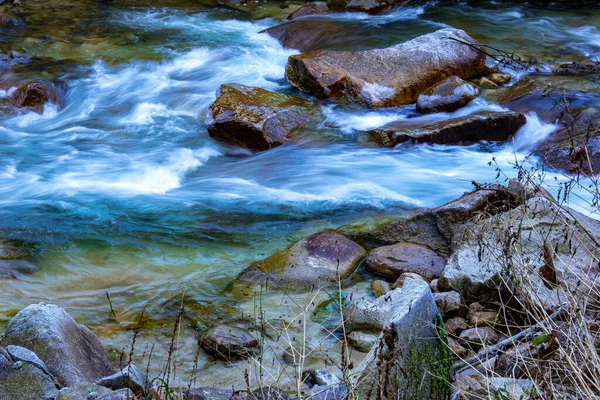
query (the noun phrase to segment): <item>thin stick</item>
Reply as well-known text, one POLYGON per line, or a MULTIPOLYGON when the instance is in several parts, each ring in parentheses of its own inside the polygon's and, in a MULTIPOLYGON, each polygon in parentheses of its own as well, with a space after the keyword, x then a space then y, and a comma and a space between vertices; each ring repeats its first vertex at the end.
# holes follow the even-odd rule
MULTIPOLYGON (((515 335, 501 341, 494 345, 487 348, 463 361, 460 361, 454 364, 451 368, 454 374, 457 374, 474 367, 482 363, 497 352, 515 341, 529 336, 541 327, 542 321, 541 321, 536 324, 522 331, 515 335)), ((561 306, 549 316, 550 320, 557 318, 564 311, 564 307, 561 306)))

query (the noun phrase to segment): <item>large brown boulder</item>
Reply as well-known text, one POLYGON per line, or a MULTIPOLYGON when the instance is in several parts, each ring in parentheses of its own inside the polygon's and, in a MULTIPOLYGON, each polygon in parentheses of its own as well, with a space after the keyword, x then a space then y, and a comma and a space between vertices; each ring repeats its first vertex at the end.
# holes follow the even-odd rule
POLYGON ((210 136, 218 140, 242 147, 254 150, 266 150, 281 145, 289 135, 306 127, 316 126, 322 118, 321 110, 318 104, 285 94, 268 91, 264 89, 237 84, 227 84, 220 87, 215 102, 210 106, 206 124, 210 136))
POLYGON ((86 381, 91 382, 115 373, 109 362, 104 348, 96 336, 86 327, 77 323, 65 310, 54 305, 40 303, 31 305, 20 311, 10 322, 1 343, 3 345, 15 345, 24 347, 34 352, 45 364, 50 372, 63 387, 86 381))
POLYGON ((428 247, 418 244, 407 242, 402 242, 388 246, 384 246, 374 249, 365 260, 365 264, 368 270, 374 273, 394 280, 400 277, 401 273, 408 272, 416 273, 429 280, 438 278, 445 266, 446 260, 428 247))
POLYGON ((324 231, 312 235, 295 243, 286 249, 252 265, 238 277, 242 280, 263 282, 267 280, 279 286, 290 287, 305 287, 313 285, 317 286, 321 282, 335 282, 347 278, 356 268, 361 260, 366 256, 366 252, 362 247, 346 237, 333 231, 324 231))
POLYGON ((291 56, 286 67, 286 77, 292 86, 320 98, 331 98, 378 107, 397 106, 416 102, 418 95, 434 84, 450 76, 455 75, 465 80, 491 73, 494 68, 484 55, 463 42, 476 44, 475 40, 461 30, 453 29, 443 29, 438 31, 418 37, 410 41, 387 48, 353 52, 343 51, 318 51, 291 56))
POLYGON ((46 103, 58 103, 58 96, 53 85, 45 82, 37 81, 31 81, 27 82, 18 82, 12 92, 12 102, 16 107, 33 109, 34 111, 41 112, 46 103))
POLYGON ((526 117, 522 114, 508 111, 504 112, 481 112, 467 116, 454 118, 435 123, 413 122, 406 120, 397 121, 383 127, 368 131, 369 135, 377 142, 386 147, 392 147, 403 142, 426 143, 449 144, 470 143, 481 141, 506 141, 516 133, 526 122, 526 117))

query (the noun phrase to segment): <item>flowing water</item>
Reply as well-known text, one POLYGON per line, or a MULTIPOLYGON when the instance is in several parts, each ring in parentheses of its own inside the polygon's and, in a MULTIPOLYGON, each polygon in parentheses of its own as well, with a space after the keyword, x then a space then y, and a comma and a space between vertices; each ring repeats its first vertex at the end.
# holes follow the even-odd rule
MULTIPOLYGON (((384 150, 367 141, 363 132, 400 118, 417 118, 414 105, 386 110, 367 110, 323 104, 327 119, 321 128, 280 147, 257 154, 220 144, 209 137, 203 123, 219 84, 233 82, 293 93, 283 76, 286 59, 295 53, 260 31, 278 24, 294 7, 273 7, 254 18, 252 14, 178 2, 169 7, 143 7, 135 4, 73 2, 56 7, 29 8, 26 26, 0 38, 0 49, 15 48, 39 60, 13 68, 16 74, 53 80, 64 94, 62 109, 48 104, 42 114, 0 115, 0 228, 4 237, 39 243, 36 261, 41 271, 21 279, 0 281, 0 330, 19 309, 38 301, 57 303, 95 331, 109 348, 129 347, 137 317, 147 303, 147 317, 154 322, 138 343, 140 353, 156 339, 158 355, 165 353, 181 293, 196 306, 193 318, 209 320, 256 318, 257 297, 230 286, 240 270, 306 235, 328 227, 350 232, 373 227, 421 208, 443 204, 470 189, 471 181, 492 182, 501 167, 500 181, 517 174, 512 164, 523 161, 530 149, 556 127, 531 112, 526 123, 512 143, 463 146, 413 145, 384 150), (106 291, 110 295, 117 317, 111 316, 106 291)), ((328 14, 310 19, 335 22, 336 30, 330 49, 361 49, 389 46, 447 26, 460 27, 485 44, 520 52, 522 56, 548 62, 600 59, 600 14, 499 4, 428 3, 423 5, 399 7, 380 17, 357 13, 328 14)), ((218 364, 200 354, 201 383, 227 386, 239 381, 242 368, 218 364)), ((271 292, 260 294, 261 307, 270 315, 295 312, 284 294, 271 292)), ((193 331, 187 327, 180 340, 182 369, 190 367, 195 355, 193 331)), ((483 97, 452 114, 463 115, 485 109, 502 109, 483 97)), ((356 284, 354 291, 366 294, 365 283, 356 284)), ((439 114, 420 118, 445 119, 453 115, 439 114)), ((322 292, 315 301, 328 298, 322 292)), ((322 340, 311 338, 313 346, 322 340)))

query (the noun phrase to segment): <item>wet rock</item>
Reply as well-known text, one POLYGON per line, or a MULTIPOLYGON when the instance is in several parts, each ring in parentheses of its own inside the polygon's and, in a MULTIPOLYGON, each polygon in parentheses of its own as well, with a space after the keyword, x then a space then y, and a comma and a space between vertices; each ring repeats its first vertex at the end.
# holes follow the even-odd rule
POLYGON ((471 143, 482 141, 505 141, 512 137, 526 122, 526 117, 522 114, 506 111, 508 112, 481 112, 467 116, 453 118, 435 123, 420 121, 403 120, 394 122, 383 127, 372 130, 368 132, 375 141, 384 146, 391 147, 403 142, 449 144, 471 143))
POLYGON ((415 273, 410 272, 406 272, 401 274, 399 278, 396 280, 392 286, 393 289, 399 288, 403 287, 404 283, 407 279, 410 279, 422 281, 427 283, 428 281, 420 275, 415 273))
POLYGON ((308 15, 321 14, 330 11, 326 3, 319 2, 315 2, 315 3, 303 6, 298 9, 291 14, 287 18, 288 20, 292 20, 303 17, 308 15))
POLYGON ((372 0, 349 0, 346 5, 347 10, 364 12, 369 13, 376 13, 380 11, 384 8, 390 5, 384 1, 372 0))
POLYGON ((39 303, 27 307, 19 312, 10 322, 1 344, 21 346, 33 351, 44 363, 50 372, 62 386, 68 386, 85 381, 95 381, 114 372, 108 360, 105 350, 96 336, 86 327, 77 323, 66 311, 54 305, 39 303))
POLYGON ((286 67, 286 77, 292 86, 320 98, 332 98, 345 101, 360 103, 375 107, 384 107, 415 103, 419 94, 432 85, 454 74, 464 80, 488 74, 493 69, 487 61, 485 56, 457 40, 472 43, 476 42, 463 31, 454 29, 443 29, 436 32, 421 36, 408 42, 387 48, 353 52, 341 51, 320 51, 291 56, 286 67))
POLYGON ((457 315, 465 308, 465 306, 462 300, 462 296, 458 292, 454 291, 449 292, 435 293, 433 294, 436 304, 441 315, 445 318, 457 315))
POLYGON ((489 80, 496 84, 504 84, 509 83, 512 77, 508 74, 498 73, 494 73, 489 76, 489 80))
POLYGON ((37 112, 43 111, 43 108, 46 103, 57 103, 58 97, 53 85, 43 82, 32 81, 28 82, 19 82, 13 89, 9 90, 14 106, 21 108, 29 108, 37 112))
POLYGON ((286 249, 252 265, 240 275, 238 279, 258 282, 262 282, 266 280, 279 286, 292 287, 305 287, 316 286, 321 282, 334 282, 345 279, 355 270, 359 262, 366 256, 366 251, 359 245, 342 235, 333 231, 324 231, 312 235, 295 243, 286 249))
POLYGON ((482 77, 478 82, 478 86, 482 88, 493 89, 493 88, 497 88, 498 86, 496 83, 489 79, 485 77, 482 77))
POLYGON ((61 389, 58 394, 56 400, 98 400, 102 396, 112 393, 110 389, 90 383, 86 382, 81 382, 70 387, 61 389))
POLYGON ((17 279, 22 277, 24 275, 28 275, 34 273, 40 269, 34 264, 26 260, 0 260, 0 279, 9 279, 13 278, 17 279))
POLYGON ((217 93, 217 99, 210 107, 206 121, 206 125, 210 136, 218 140, 253 150, 266 150, 281 145, 291 134, 311 126, 316 126, 322 118, 320 108, 316 103, 280 93, 271 92, 264 89, 237 84, 222 85, 217 93))
POLYGON ((576 114, 572 121, 551 133, 538 145, 535 152, 540 155, 545 162, 553 168, 573 174, 580 174, 590 176, 598 174, 600 170, 600 129, 600 108, 588 108, 576 114))
POLYGON ((57 396, 58 390, 52 378, 38 367, 31 363, 19 361, 15 362, 0 355, 0 399, 15 400, 48 400, 53 399, 57 396))
POLYGON ((311 386, 331 386, 342 383, 342 380, 337 376, 329 371, 325 370, 310 369, 302 372, 302 381, 311 386))
POLYGON ((336 41, 342 40, 347 33, 343 28, 338 21, 319 19, 301 19, 281 24, 267 29, 263 31, 279 41, 284 48, 295 49, 304 52, 328 48, 335 45, 336 41))
POLYGON ((496 344, 501 338, 501 336, 497 331, 490 327, 485 326, 481 327, 470 328, 462 331, 459 337, 461 342, 466 346, 476 350, 484 346, 496 344))
POLYGON ((596 75, 600 74, 600 62, 593 62, 589 61, 587 62, 577 62, 567 63, 561 64, 552 68, 552 72, 554 75, 573 76, 579 76, 596 75))
POLYGON ((417 111, 425 113, 452 111, 464 106, 474 99, 478 96, 478 90, 472 84, 468 83, 456 76, 451 76, 427 89, 419 95, 416 103, 417 111))
POLYGON ((598 268, 595 242, 600 234, 600 223, 571 210, 559 206, 550 199, 535 197, 515 209, 475 222, 469 222, 457 228, 452 241, 453 252, 439 281, 441 286, 451 288, 462 294, 468 304, 476 301, 488 307, 501 299, 508 300, 512 295, 526 302, 534 302, 539 306, 554 310, 561 303, 559 292, 565 289, 577 295, 579 286, 586 286, 598 276, 598 268), (540 270, 544 265, 545 251, 552 258, 557 281, 555 285, 544 280, 540 270), (519 252, 512 252, 507 256, 505 251, 507 239, 519 244, 519 252), (510 274, 505 266, 510 264, 510 274), (533 297, 529 295, 531 291, 537 294, 533 297))
POLYGON ((445 322, 445 329, 449 334, 457 336, 463 331, 469 328, 469 327, 465 319, 460 317, 455 317, 450 319, 445 322))
MULTIPOLYGON (((524 190, 518 183, 509 188, 499 185, 481 185, 474 183, 476 189, 466 193, 459 198, 432 210, 422 212, 410 218, 397 221, 369 232, 357 235, 353 238, 368 248, 373 248, 403 242, 411 242, 421 244, 429 247, 442 256, 448 256, 450 252, 449 244, 456 228, 465 222, 490 216, 515 208, 523 202, 524 196, 524 190)), ((542 193, 532 193, 532 195, 539 195, 542 193)))
POLYGON ((438 399, 449 398, 449 389, 447 384, 449 377, 448 362, 445 358, 447 344, 437 337, 436 325, 439 320, 439 314, 429 287, 424 281, 407 280, 403 288, 392 291, 390 301, 394 306, 390 308, 386 317, 383 331, 357 373, 356 385, 353 390, 358 398, 369 398, 394 399, 401 398, 438 399), (382 360, 385 360, 385 367, 381 368, 382 360))
POLYGON ((370 333, 356 331, 352 332, 348 335, 348 341, 349 345, 360 352, 367 353, 370 351, 377 341, 378 335, 370 333))
POLYGON ((210 329, 202 335, 200 343, 201 347, 215 358, 227 361, 234 361, 247 358, 252 355, 254 350, 258 345, 258 341, 246 331, 237 328, 225 326, 218 326, 210 329))
POLYGON ((446 260, 429 248, 425 246, 418 244, 406 242, 401 242, 396 244, 388 246, 383 246, 375 249, 369 254, 365 260, 365 266, 371 272, 392 279, 397 279, 403 272, 411 272, 416 273, 429 280, 439 277, 445 266, 446 260))
POLYGON ((385 281, 379 280, 374 280, 371 285, 371 289, 377 298, 378 297, 383 296, 391 290, 389 283, 385 281))
POLYGON ((247 396, 247 400, 288 400, 289 398, 286 392, 278 388, 271 386, 260 388, 253 391, 247 396))
POLYGON ((118 372, 109 376, 103 378, 97 381, 96 384, 114 390, 124 389, 129 388, 135 393, 141 394, 145 393, 146 382, 145 378, 135 365, 129 365, 118 372))

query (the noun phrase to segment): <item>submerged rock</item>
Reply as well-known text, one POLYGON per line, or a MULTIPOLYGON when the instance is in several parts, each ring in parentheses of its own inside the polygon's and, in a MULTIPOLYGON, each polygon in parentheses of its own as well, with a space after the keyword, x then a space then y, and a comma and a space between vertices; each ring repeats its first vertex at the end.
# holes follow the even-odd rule
POLYGON ((454 118, 434 123, 418 121, 402 120, 374 130, 369 131, 369 135, 383 146, 392 147, 403 142, 449 144, 471 143, 482 141, 506 141, 516 133, 526 122, 526 116, 508 111, 506 112, 481 112, 467 116, 454 118))
POLYGON ((58 96, 53 85, 39 81, 30 81, 28 82, 22 82, 18 83, 10 90, 12 101, 15 106, 21 108, 29 108, 37 112, 42 112, 43 108, 46 103, 58 103, 58 96))
POLYGON ((13 278, 19 278, 24 275, 32 274, 40 269, 34 264, 26 260, 0 260, 0 279, 13 278))
POLYGON ((287 17, 288 20, 292 20, 303 17, 309 15, 317 14, 321 14, 330 10, 326 3, 320 2, 314 2, 316 3, 306 5, 301 7, 295 11, 287 17))
POLYGON ((445 266, 446 260, 426 246, 418 244, 406 242, 402 242, 388 246, 384 246, 374 249, 365 260, 365 265, 368 270, 376 274, 392 279, 397 279, 403 272, 411 272, 416 273, 429 280, 439 277, 445 266))
POLYGON ((408 42, 387 48, 353 52, 343 51, 317 51, 290 57, 286 68, 286 77, 292 86, 320 98, 330 98, 359 103, 375 107, 397 106, 416 102, 418 95, 434 84, 450 76, 456 75, 464 80, 488 74, 493 71, 493 67, 488 63, 485 55, 460 42, 476 43, 474 39, 461 30, 453 29, 443 29, 436 32, 421 36, 408 42))
POLYGON ((320 282, 336 282, 344 279, 352 274, 362 259, 366 256, 366 252, 362 247, 346 237, 334 231, 324 231, 312 235, 297 242, 286 249, 252 265, 240 274, 239 279, 257 282, 268 280, 272 284, 288 288, 318 286, 320 282))
POLYGON ((360 370, 358 371, 354 393, 361 399, 373 398, 390 400, 400 398, 428 400, 433 399, 444 399, 449 397, 449 358, 446 340, 439 334, 441 320, 428 284, 427 283, 408 279, 403 288, 390 292, 394 306, 389 310, 383 330, 376 343, 365 359, 360 370))
POLYGON ((25 347, 35 353, 45 364, 50 372, 63 387, 85 381, 95 381, 114 372, 109 362, 104 348, 96 336, 86 327, 77 323, 65 310, 54 305, 39 303, 27 307, 19 312, 10 322, 1 343, 5 345, 15 345, 25 347))
POLYGON ((215 358, 228 361, 234 361, 247 358, 251 356, 254 350, 258 345, 258 341, 246 331, 237 328, 221 325, 210 329, 202 335, 200 342, 201 347, 215 358))
POLYGON ((416 107, 418 112, 425 113, 452 111, 464 106, 474 99, 478 96, 478 90, 472 84, 468 83, 456 76, 452 76, 427 89, 418 96, 416 107))
POLYGON ((292 133, 318 124, 322 118, 319 105, 315 103, 285 94, 272 92, 259 88, 236 84, 229 84, 220 86, 215 102, 210 106, 206 122, 207 129, 211 137, 238 146, 254 150, 266 150, 281 145, 292 133))

